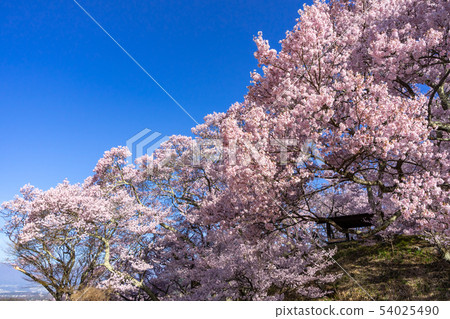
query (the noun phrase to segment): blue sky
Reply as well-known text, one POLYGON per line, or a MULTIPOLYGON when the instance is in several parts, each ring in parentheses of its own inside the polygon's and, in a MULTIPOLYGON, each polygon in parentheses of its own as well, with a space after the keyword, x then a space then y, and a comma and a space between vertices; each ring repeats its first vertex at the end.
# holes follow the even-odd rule
MULTIPOLYGON (((24 184, 30 183, 42 189, 48 189, 67 178, 72 182, 80 182, 89 175, 104 151, 119 145, 125 145, 127 139, 145 128, 160 132, 164 135, 189 134, 194 122, 117 47, 115 43, 94 24, 72 0, 46 1, 15 0, 0 2, 0 145, 3 154, 0 158, 0 202, 11 199, 24 184)), ((303 2, 295 0, 221 0, 184 1, 118 0, 114 1, 79 0, 80 4, 171 94, 200 122, 205 115, 214 111, 225 111, 232 103, 242 100, 250 81, 249 72, 258 67, 254 57, 255 45, 251 39, 260 31, 277 48, 286 31, 292 29, 303 2)))

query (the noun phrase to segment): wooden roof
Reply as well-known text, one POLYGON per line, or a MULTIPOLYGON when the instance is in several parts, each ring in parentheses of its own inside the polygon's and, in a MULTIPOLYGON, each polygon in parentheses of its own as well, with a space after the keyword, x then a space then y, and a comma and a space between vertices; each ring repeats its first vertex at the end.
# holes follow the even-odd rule
MULTIPOLYGON (((345 229, 372 226, 373 224, 369 221, 373 218, 374 214, 367 213, 363 214, 359 214, 342 216, 330 217, 326 219, 333 221, 334 222, 339 226, 345 229)), ((327 223, 327 221, 319 221, 318 224, 322 224, 327 223)))

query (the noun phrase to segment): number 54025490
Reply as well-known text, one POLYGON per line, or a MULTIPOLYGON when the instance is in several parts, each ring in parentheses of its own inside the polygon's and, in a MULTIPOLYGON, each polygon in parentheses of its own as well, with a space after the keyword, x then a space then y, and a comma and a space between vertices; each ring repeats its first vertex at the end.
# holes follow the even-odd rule
POLYGON ((414 306, 380 306, 380 315, 412 315, 410 316, 417 315, 433 315, 435 316, 439 314, 439 307, 437 306, 418 306, 420 307, 414 306))

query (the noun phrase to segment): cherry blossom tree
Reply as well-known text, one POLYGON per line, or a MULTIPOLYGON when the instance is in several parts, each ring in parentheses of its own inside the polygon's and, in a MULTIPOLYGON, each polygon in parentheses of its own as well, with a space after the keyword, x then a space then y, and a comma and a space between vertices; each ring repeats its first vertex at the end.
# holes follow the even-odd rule
POLYGON ((281 51, 273 50, 260 33, 254 40, 257 46, 256 56, 262 72, 253 71, 248 93, 243 102, 232 105, 227 112, 207 115, 203 124, 193 128, 193 136, 173 136, 150 156, 142 156, 133 165, 126 162, 129 151, 122 147, 111 149, 99 161, 92 175, 81 185, 61 184, 45 193, 27 186, 20 197, 3 205, 8 222, 5 230, 13 242, 17 268, 34 280, 43 284, 57 299, 69 298, 73 291, 88 284, 113 290, 115 298, 139 300, 278 300, 292 296, 318 297, 325 294, 321 284, 335 280, 339 274, 327 272, 334 251, 323 247, 317 239, 317 222, 328 222, 342 231, 363 239, 377 234, 400 233, 424 236, 438 247, 445 258, 450 259, 449 175, 449 98, 450 2, 443 0, 331 0, 317 1, 301 10, 297 23, 281 42, 281 51), (373 226, 364 230, 339 228, 329 217, 364 213, 373 215, 373 226))
POLYGON ((22 196, 4 204, 4 214, 10 218, 6 230, 15 245, 16 267, 32 279, 42 284, 57 300, 70 299, 73 294, 89 285, 113 291, 111 298, 133 300, 201 300, 205 299, 218 300, 233 299, 242 300, 281 299, 286 293, 316 297, 325 294, 319 284, 334 280, 336 276, 321 273, 329 264, 329 252, 318 249, 305 240, 300 229, 291 228, 280 231, 268 231, 259 224, 241 225, 240 220, 226 219, 212 216, 211 209, 215 192, 220 193, 223 187, 208 167, 219 163, 203 159, 197 166, 191 165, 196 150, 190 146, 192 139, 175 135, 156 154, 161 156, 153 161, 147 157, 139 158, 136 166, 127 164, 128 149, 120 147, 108 151, 95 167, 93 176, 86 179, 82 185, 70 185, 67 181, 45 192, 30 188, 24 188, 22 196), (159 165, 158 159, 164 160, 164 166, 159 165))
POLYGON ((393 224, 408 233, 425 234, 449 257, 449 113, 448 109, 449 85, 449 31, 450 11, 448 1, 404 1, 318 1, 301 11, 297 25, 281 42, 282 49, 277 53, 260 34, 255 40, 258 50, 255 55, 262 67, 263 74, 252 73, 253 83, 244 102, 231 107, 224 121, 223 136, 260 145, 259 161, 228 166, 225 176, 230 177, 229 191, 246 200, 253 198, 248 194, 256 194, 257 204, 251 206, 250 218, 264 218, 268 211, 272 218, 296 221, 309 218, 314 211, 308 202, 317 194, 326 190, 338 190, 342 184, 353 184, 365 192, 365 202, 377 217, 375 227, 364 233, 354 232, 365 237, 383 231, 393 224), (295 141, 282 146, 291 150, 285 165, 281 165, 281 148, 272 141, 295 141), (303 145, 314 145, 315 152, 304 152, 303 145))
POLYGON ((224 114, 214 114, 205 118, 205 122, 194 130, 198 138, 194 140, 186 137, 174 136, 155 152, 155 161, 145 157, 138 160, 141 165, 139 169, 144 172, 152 172, 146 177, 152 187, 152 198, 157 198, 164 203, 170 202, 177 223, 175 235, 181 240, 166 241, 164 246, 168 248, 164 263, 166 266, 156 278, 154 286, 164 291, 166 299, 187 299, 191 300, 206 299, 220 300, 231 299, 242 300, 279 299, 288 294, 302 295, 312 297, 322 296, 324 292, 319 287, 320 283, 330 282, 336 278, 336 274, 324 275, 322 271, 330 264, 329 256, 333 253, 312 245, 308 237, 300 227, 293 226, 283 230, 267 229, 264 223, 256 222, 248 222, 245 213, 246 203, 235 202, 228 191, 228 179, 222 175, 226 165, 223 159, 224 154, 217 150, 217 144, 214 140, 220 137, 220 129, 224 114), (202 148, 201 154, 195 152, 202 148))
POLYGON ((13 244, 11 248, 14 258, 14 268, 22 272, 30 279, 40 284, 57 300, 69 299, 72 294, 81 287, 92 285, 96 277, 101 275, 97 268, 98 260, 102 250, 100 242, 94 238, 89 238, 77 227, 79 220, 78 215, 86 214, 93 215, 106 210, 105 203, 100 203, 93 193, 85 193, 81 187, 64 182, 56 187, 45 192, 30 186, 25 186, 21 191, 22 197, 18 197, 12 201, 4 204, 4 215, 9 218, 4 230, 13 244))
POLYGON ((33 280, 43 285, 56 300, 69 299, 76 290, 81 290, 89 286, 101 285, 110 288, 107 281, 113 281, 118 285, 130 285, 146 299, 157 300, 156 296, 143 280, 152 269, 152 264, 147 262, 147 253, 154 243, 154 238, 165 215, 164 211, 150 205, 143 205, 134 194, 134 186, 130 184, 131 190, 122 186, 127 185, 127 172, 124 168, 124 160, 129 152, 124 148, 118 148, 107 152, 95 168, 96 175, 87 179, 83 185, 70 185, 67 181, 45 192, 41 191, 30 186, 22 188, 22 196, 3 204, 4 209, 3 214, 9 218, 4 230, 13 243, 14 267, 33 280))

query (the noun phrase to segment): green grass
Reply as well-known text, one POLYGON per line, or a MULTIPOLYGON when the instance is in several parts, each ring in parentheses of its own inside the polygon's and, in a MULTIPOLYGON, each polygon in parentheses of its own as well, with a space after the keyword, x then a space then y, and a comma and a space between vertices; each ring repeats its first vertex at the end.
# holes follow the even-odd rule
MULTIPOLYGON (((442 259, 431 244, 417 237, 411 236, 399 236, 391 241, 366 243, 358 242, 347 242, 334 245, 338 250, 334 258, 375 300, 450 300, 450 264, 442 259)), ((344 274, 341 278, 331 285, 323 287, 331 292, 324 300, 370 300, 366 293, 348 276, 344 274)), ((335 264, 330 270, 340 272, 339 267, 335 264)))

